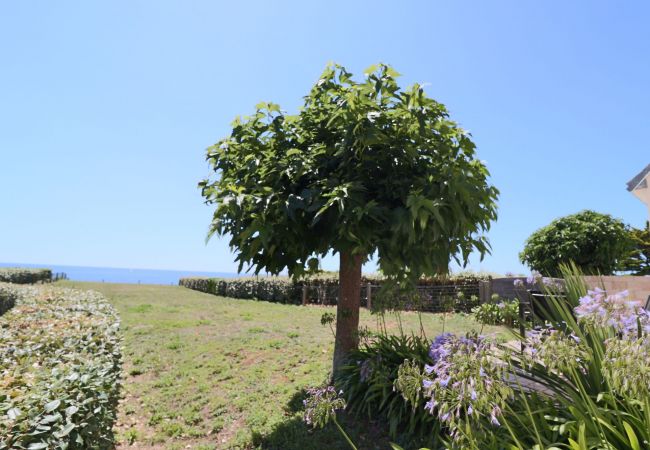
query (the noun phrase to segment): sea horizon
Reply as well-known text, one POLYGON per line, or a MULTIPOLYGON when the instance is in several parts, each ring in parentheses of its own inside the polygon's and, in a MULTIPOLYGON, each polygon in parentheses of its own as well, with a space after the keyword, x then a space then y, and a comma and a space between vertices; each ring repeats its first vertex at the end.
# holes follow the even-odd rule
POLYGON ((180 278, 193 277, 237 278, 246 275, 234 273, 187 270, 156 269, 126 268, 64 265, 56 264, 41 264, 6 262, 0 262, 0 267, 41 268, 51 269, 53 274, 65 274, 70 281, 85 281, 115 283, 142 284, 177 285, 180 278))

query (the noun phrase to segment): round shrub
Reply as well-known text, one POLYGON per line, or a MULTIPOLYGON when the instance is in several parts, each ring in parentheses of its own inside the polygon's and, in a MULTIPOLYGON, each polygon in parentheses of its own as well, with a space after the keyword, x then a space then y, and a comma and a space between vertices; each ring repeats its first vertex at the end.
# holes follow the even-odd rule
POLYGON ((609 275, 619 269, 620 263, 631 251, 632 245, 628 228, 623 222, 608 215, 586 210, 579 213, 563 217, 555 220, 548 225, 534 232, 528 239, 523 250, 519 255, 521 262, 528 265, 531 269, 539 272, 546 276, 561 276, 560 265, 574 262, 584 273, 593 274, 609 275))

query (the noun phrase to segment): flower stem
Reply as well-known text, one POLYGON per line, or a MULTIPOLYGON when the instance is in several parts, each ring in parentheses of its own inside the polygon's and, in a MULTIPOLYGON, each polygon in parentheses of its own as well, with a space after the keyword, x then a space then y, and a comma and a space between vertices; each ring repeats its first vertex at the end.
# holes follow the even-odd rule
POLYGON ((334 415, 333 420, 333 421, 338 428, 340 432, 344 437, 353 450, 358 450, 357 448, 347 434, 340 425, 337 420, 335 416, 334 415))

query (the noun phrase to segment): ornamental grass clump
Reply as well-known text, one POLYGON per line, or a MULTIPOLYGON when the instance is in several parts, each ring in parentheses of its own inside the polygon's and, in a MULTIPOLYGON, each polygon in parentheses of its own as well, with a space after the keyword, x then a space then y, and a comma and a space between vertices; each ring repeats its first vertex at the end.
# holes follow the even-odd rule
POLYGON ((400 371, 405 361, 410 361, 419 373, 423 372, 424 367, 429 361, 428 355, 430 344, 427 339, 416 335, 388 335, 382 333, 363 341, 358 349, 351 354, 347 364, 342 367, 335 381, 338 389, 342 390, 347 403, 347 408, 350 413, 368 418, 385 420, 388 425, 388 434, 395 440, 403 433, 409 434, 425 440, 437 437, 439 429, 437 420, 424 409, 425 400, 421 395, 409 403, 395 387, 395 382, 400 378, 400 371))

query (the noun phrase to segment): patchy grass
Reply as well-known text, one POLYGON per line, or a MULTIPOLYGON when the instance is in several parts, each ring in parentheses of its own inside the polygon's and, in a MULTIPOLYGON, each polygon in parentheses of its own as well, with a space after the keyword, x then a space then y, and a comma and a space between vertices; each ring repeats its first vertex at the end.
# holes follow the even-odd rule
MULTIPOLYGON (((324 383, 328 377, 332 356, 333 337, 329 328, 320 324, 321 314, 335 311, 332 307, 282 305, 263 302, 222 298, 174 286, 166 286, 68 282, 60 284, 99 291, 109 299, 120 313, 124 337, 125 381, 117 428, 117 434, 121 448, 210 449, 241 448, 316 450, 348 448, 333 427, 311 432, 300 420, 304 388, 324 383)), ((379 425, 345 419, 353 437, 363 449, 388 448, 379 425)), ((445 322, 445 331, 466 332, 481 326, 468 316, 452 315, 445 322)), ((423 319, 427 333, 431 338, 442 331, 443 323, 440 315, 424 314, 423 319)), ((417 313, 402 313, 404 332, 419 330, 417 313)), ((364 310, 361 315, 362 326, 376 330, 376 318, 364 310)), ((387 322, 388 330, 398 333, 398 323, 393 316, 387 322)), ((486 326, 484 332, 506 334, 505 328, 486 326)))

